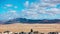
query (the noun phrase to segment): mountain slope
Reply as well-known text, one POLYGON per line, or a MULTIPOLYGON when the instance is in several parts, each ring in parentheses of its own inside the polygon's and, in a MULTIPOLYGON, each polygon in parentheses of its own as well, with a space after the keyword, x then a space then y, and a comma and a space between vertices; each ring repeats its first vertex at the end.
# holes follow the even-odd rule
POLYGON ((50 23, 59 23, 60 21, 60 19, 56 19, 50 20, 45 19, 41 20, 34 20, 23 18, 15 18, 17 19, 13 19, 5 22, 4 24, 8 24, 17 23, 30 23, 28 24, 39 23, 43 24, 50 23))

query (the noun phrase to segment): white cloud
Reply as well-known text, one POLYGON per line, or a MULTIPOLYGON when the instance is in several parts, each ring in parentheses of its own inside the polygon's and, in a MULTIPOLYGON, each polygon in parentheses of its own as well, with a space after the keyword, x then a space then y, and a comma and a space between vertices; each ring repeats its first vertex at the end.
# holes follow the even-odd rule
POLYGON ((16 13, 16 10, 11 10, 8 12, 16 13))
POLYGON ((14 19, 15 18, 19 18, 20 17, 20 13, 19 15, 15 10, 10 10, 2 14, 1 15, 0 17, 4 19, 5 20, 14 19))
POLYGON ((14 5, 10 4, 6 4, 7 7, 12 7, 14 5))
POLYGON ((9 19, 14 19, 10 17, 7 19, 11 20, 9 19))
POLYGON ((60 3, 60 0, 40 0, 43 2, 49 3, 58 4, 60 3))
MULTIPOLYGON (((56 14, 60 14, 60 9, 56 8, 56 5, 60 3, 60 0, 42 0, 38 2, 37 3, 38 0, 35 2, 31 2, 27 1, 24 3, 25 9, 21 11, 19 12, 21 13, 17 13, 17 11, 13 10, 11 10, 6 13, 2 15, 4 19, 5 17, 7 20, 7 18, 11 19, 12 18, 16 18, 20 17, 30 19, 38 19, 51 18, 55 18, 56 16, 56 14), (46 14, 48 15, 45 15, 46 14)), ((11 4, 8 4, 5 6, 10 7, 14 5, 11 4)), ((15 7, 13 8, 18 8, 18 6, 13 6, 15 7)), ((7 7, 5 7, 5 8, 6 8, 7 7)))
POLYGON ((24 5, 27 7, 29 6, 29 1, 26 1, 24 5))
MULTIPOLYGON (((29 4, 30 3, 26 1, 25 6, 26 8, 22 11, 23 15, 28 18, 35 19, 33 18, 38 19, 38 17, 41 18, 40 16, 42 15, 43 17, 46 13, 47 14, 53 17, 57 14, 60 14, 60 9, 56 8, 56 5, 59 4, 60 0, 41 0, 41 2, 33 2, 29 4), (26 7, 26 4, 27 4, 28 7, 26 7), (47 8, 48 8, 48 9, 47 10, 47 8), (43 14, 44 14, 44 15, 43 16, 43 14)), ((49 17, 47 16, 46 16, 47 18, 49 17)), ((37 0, 37 1, 38 1, 39 0, 37 0)))

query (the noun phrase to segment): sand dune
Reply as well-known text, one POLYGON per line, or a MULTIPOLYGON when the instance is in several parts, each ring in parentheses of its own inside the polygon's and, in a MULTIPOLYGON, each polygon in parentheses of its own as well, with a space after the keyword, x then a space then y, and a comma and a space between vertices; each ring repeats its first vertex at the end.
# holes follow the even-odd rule
POLYGON ((50 32, 54 31, 57 32, 55 31, 60 32, 60 24, 24 24, 16 23, 14 24, 2 25, 0 25, 0 32, 3 32, 7 30, 14 32, 22 32, 20 31, 29 32, 31 28, 32 29, 35 31, 44 32, 48 32, 52 31, 50 32))

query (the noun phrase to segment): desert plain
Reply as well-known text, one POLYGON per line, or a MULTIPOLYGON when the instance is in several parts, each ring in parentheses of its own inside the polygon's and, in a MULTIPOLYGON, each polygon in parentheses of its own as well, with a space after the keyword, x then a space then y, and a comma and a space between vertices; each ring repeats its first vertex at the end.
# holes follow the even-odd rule
POLYGON ((0 24, 0 32, 3 32, 9 30, 7 31, 16 32, 23 32, 21 31, 26 32, 30 32, 31 29, 33 29, 33 31, 46 32, 60 32, 60 24, 23 24, 19 23, 15 23, 13 24, 0 24))

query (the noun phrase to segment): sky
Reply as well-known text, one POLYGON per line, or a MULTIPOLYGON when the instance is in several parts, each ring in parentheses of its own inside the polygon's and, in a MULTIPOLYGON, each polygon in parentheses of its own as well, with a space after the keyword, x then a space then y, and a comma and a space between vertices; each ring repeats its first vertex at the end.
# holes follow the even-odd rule
POLYGON ((60 19, 60 0, 0 0, 0 20, 8 20, 17 18, 21 18, 32 19, 60 19))

